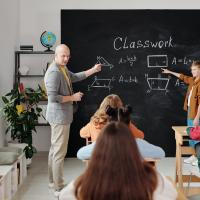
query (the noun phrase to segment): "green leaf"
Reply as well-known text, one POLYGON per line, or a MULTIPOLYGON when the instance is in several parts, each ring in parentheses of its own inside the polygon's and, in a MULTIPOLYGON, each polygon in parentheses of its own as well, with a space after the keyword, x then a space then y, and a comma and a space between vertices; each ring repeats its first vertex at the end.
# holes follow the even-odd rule
POLYGON ((9 132, 10 128, 10 126, 8 126, 5 132, 7 134, 9 132))
POLYGON ((8 99, 6 97, 2 96, 2 99, 5 104, 9 103, 8 99))
POLYGON ((11 96, 12 94, 12 92, 10 92, 5 95, 6 96, 11 96))
POLYGON ((38 112, 42 112, 42 108, 38 107, 36 107, 36 111, 38 112))
POLYGON ((25 88, 25 92, 23 93, 19 93, 18 86, 19 85, 15 85, 14 87, 7 95, 2 97, 2 101, 4 102, 3 108, 2 109, 4 117, 8 124, 8 129, 7 127, 6 132, 10 131, 11 135, 11 137, 14 141, 16 139, 20 142, 24 142, 28 144, 29 145, 25 148, 25 152, 27 159, 28 157, 32 157, 35 152, 36 154, 36 149, 32 145, 32 136, 33 132, 36 132, 36 128, 35 125, 38 120, 38 117, 41 116, 42 109, 38 106, 38 104, 44 93, 44 92, 39 84, 38 87, 35 91, 33 88, 25 88), (17 111, 16 106, 21 104, 23 103, 25 107, 25 110, 18 115, 17 111))

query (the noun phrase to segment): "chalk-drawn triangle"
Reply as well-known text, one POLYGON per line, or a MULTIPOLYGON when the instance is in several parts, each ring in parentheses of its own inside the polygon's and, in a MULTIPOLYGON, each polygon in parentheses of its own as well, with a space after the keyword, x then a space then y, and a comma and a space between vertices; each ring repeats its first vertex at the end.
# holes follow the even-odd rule
POLYGON ((105 58, 98 56, 97 57, 97 64, 101 64, 103 66, 109 66, 111 70, 112 67, 113 69, 113 65, 108 62, 105 58))

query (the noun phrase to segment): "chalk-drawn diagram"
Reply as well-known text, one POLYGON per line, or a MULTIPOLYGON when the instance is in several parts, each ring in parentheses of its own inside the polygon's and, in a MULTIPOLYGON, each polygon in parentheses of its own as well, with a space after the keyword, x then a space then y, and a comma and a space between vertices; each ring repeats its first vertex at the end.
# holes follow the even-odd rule
MULTIPOLYGON (((147 93, 149 93, 153 90, 162 91, 168 92, 167 88, 169 83, 170 77, 169 75, 168 78, 163 78, 160 73, 157 77, 149 77, 149 74, 145 74, 145 78, 147 81, 147 85, 148 83, 149 90, 147 90, 147 93)), ((148 55, 147 58, 147 67, 152 68, 160 68, 167 67, 168 65, 168 56, 166 55, 148 55)))
POLYGON ((97 64, 102 64, 100 65, 110 67, 110 71, 114 66, 113 65, 109 63, 106 59, 100 56, 97 56, 97 64))
POLYGON ((167 88, 169 83, 170 77, 166 78, 162 78, 160 73, 159 75, 158 73, 158 77, 154 78, 156 77, 152 78, 148 76, 150 75, 146 74, 145 73, 145 77, 147 81, 149 88, 149 90, 147 90, 147 93, 149 93, 153 90, 163 91, 168 92, 167 88))
POLYGON ((93 88, 102 88, 109 89, 109 91, 111 90, 112 86, 111 87, 111 82, 115 80, 113 76, 111 79, 103 79, 99 78, 96 76, 95 75, 94 80, 91 85, 88 85, 88 91, 90 91, 92 87, 93 88))
POLYGON ((118 63, 120 64, 124 64, 127 63, 132 67, 134 63, 135 61, 136 63, 136 56, 135 55, 131 56, 126 55, 128 56, 124 57, 122 57, 120 58, 118 63))
POLYGON ((147 67, 167 67, 168 65, 168 56, 166 55, 148 55, 147 58, 147 67))

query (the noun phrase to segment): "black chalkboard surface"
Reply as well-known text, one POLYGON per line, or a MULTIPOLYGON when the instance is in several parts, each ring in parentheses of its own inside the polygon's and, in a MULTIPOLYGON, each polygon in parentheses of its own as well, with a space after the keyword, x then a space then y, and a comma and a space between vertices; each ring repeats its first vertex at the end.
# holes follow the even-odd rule
POLYGON ((192 61, 200 58, 200 10, 61 10, 61 41, 70 47, 72 57, 69 64, 69 69, 74 72, 82 71, 97 63, 103 63, 102 72, 81 82, 74 84, 74 91, 81 91, 85 94, 78 111, 74 117, 74 121, 71 127, 71 131, 68 152, 68 156, 75 156, 78 149, 85 144, 85 140, 81 139, 79 135, 80 128, 87 123, 105 96, 112 93, 119 95, 125 104, 131 104, 133 108, 132 118, 137 127, 144 131, 146 140, 152 143, 163 147, 168 156, 175 156, 175 143, 174 134, 171 128, 172 125, 186 125, 186 113, 183 109, 184 98, 187 86, 174 77, 171 77, 165 74, 161 74, 161 68, 166 68, 190 75, 190 66, 192 61))

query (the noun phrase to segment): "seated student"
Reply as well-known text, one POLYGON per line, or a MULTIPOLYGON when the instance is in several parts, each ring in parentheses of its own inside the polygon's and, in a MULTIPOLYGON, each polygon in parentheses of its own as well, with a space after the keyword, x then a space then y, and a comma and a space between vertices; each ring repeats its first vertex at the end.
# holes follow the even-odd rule
MULTIPOLYGON (((138 146, 139 150, 141 154, 144 158, 149 158, 160 159, 164 157, 165 157, 165 153, 163 149, 157 146, 151 144, 144 140, 145 139, 136 138, 136 142, 138 146)), ((118 108, 114 109, 109 106, 107 110, 106 109, 106 114, 110 117, 108 121, 118 121, 116 120, 123 122, 128 125, 130 124, 130 115, 132 111, 132 108, 129 106, 124 107, 126 108, 118 108)), ((91 144, 83 147, 77 152, 77 157, 81 160, 86 160, 90 159, 92 153, 95 146, 95 142, 91 144)), ((103 128, 103 127, 104 126, 100 127, 103 128)))
MULTIPOLYGON (((118 95, 112 94, 107 96, 106 96, 101 103, 99 108, 91 118, 89 123, 80 130, 80 136, 83 138, 91 138, 92 143, 93 142, 96 141, 97 137, 99 136, 99 133, 102 128, 108 121, 108 115, 106 114, 106 110, 107 106, 111 106, 113 108, 119 108, 123 106, 123 105, 122 101, 118 95)), ((140 130, 131 122, 129 124, 129 128, 130 128, 133 135, 137 138, 144 138, 144 133, 140 130)))
POLYGON ((118 122, 111 122, 105 126, 98 138, 89 164, 84 173, 76 180, 72 182, 60 192, 59 200, 175 200, 177 196, 177 191, 170 181, 158 172, 148 163, 143 160, 140 154, 134 137, 132 137, 130 130, 124 123, 118 122))

